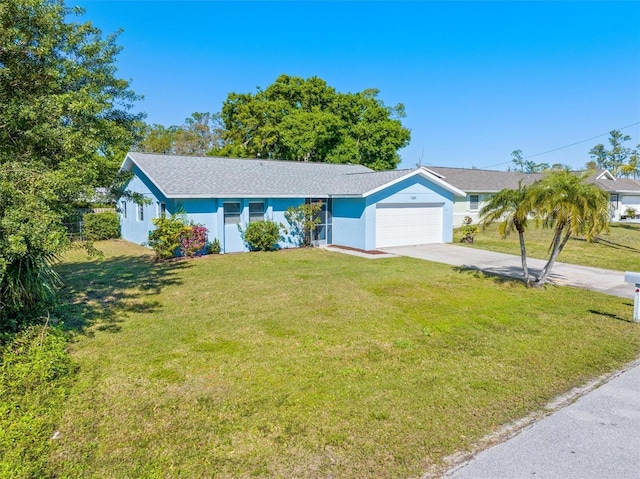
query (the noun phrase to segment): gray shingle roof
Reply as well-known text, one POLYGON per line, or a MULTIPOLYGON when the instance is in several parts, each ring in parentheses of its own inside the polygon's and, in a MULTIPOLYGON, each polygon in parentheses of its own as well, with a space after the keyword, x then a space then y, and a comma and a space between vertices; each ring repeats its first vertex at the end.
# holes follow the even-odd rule
MULTIPOLYGON (((396 170, 376 172, 362 165, 350 165, 269 160, 163 155, 132 152, 128 154, 121 168, 129 171, 135 163, 168 198, 247 197, 316 197, 362 195, 416 172, 416 170, 396 170)), ((530 174, 515 172, 430 166, 425 169, 441 178, 445 187, 452 187, 467 193, 494 193, 506 188, 517 188, 520 181, 528 185, 541 178, 543 174, 530 174)), ((623 178, 612 179, 596 179, 604 170, 600 170, 587 179, 608 192, 640 193, 640 181, 623 178)))
POLYGON ((376 172, 362 165, 349 165, 268 160, 162 155, 131 152, 121 167, 129 171, 135 163, 150 180, 169 198, 224 197, 315 197, 361 195, 409 174, 416 170, 397 170, 376 172))
MULTIPOLYGON (((471 169, 430 166, 427 169, 441 176, 448 183, 468 193, 490 193, 497 192, 505 188, 517 188, 521 179, 526 186, 540 179, 545 175, 537 173, 526 173, 502 171, 471 169)), ((612 193, 640 193, 640 181, 625 178, 607 179, 596 179, 606 170, 598 170, 585 180, 594 183, 605 191, 612 193)), ((585 172, 575 172, 580 174, 585 172)))
POLYGON ((543 174, 529 174, 516 172, 473 169, 427 166, 428 170, 442 176, 443 180, 452 185, 468 193, 490 193, 497 192, 505 188, 509 188, 514 189, 518 187, 519 181, 523 180, 523 184, 530 184, 542 178, 543 174))
POLYGON ((598 179, 605 170, 598 170, 589 177, 588 176, 587 181, 595 184, 603 190, 612 193, 633 193, 640 194, 640 181, 627 178, 615 178, 615 180, 603 178, 602 179, 598 179))

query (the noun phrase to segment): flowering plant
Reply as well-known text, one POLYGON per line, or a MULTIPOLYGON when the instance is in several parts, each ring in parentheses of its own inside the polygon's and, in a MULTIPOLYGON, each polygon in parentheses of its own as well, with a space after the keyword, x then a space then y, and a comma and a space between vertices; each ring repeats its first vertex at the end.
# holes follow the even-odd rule
POLYGON ((183 256, 191 257, 198 254, 202 254, 207 244, 207 228, 199 224, 191 224, 182 230, 180 237, 180 251, 183 256))

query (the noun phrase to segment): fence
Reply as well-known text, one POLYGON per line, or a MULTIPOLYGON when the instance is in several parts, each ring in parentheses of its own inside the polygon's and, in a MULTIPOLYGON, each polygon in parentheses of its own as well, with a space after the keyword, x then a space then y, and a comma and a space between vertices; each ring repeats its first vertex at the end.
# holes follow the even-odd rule
POLYGON ((73 217, 69 221, 64 223, 71 241, 84 241, 84 223, 83 219, 85 214, 90 213, 117 212, 117 208, 105 208, 102 207, 98 208, 77 208, 73 217))

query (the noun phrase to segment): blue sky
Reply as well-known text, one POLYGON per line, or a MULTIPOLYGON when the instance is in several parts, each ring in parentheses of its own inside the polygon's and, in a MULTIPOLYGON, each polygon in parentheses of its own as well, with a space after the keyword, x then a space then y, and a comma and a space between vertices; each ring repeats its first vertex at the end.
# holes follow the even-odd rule
POLYGON ((255 92, 257 86, 266 87, 282 74, 305 77, 318 76, 343 93, 378 87, 384 104, 404 103, 407 115, 402 123, 413 131, 410 145, 401 151, 401 168, 412 168, 418 162, 429 165, 506 169, 512 150, 521 149, 526 157, 605 134, 583 143, 530 159, 540 162, 561 162, 580 169, 589 159, 588 150, 597 143, 607 143, 607 131, 638 123, 622 130, 634 139, 628 146, 640 144, 640 1, 617 2, 320 2, 97 1, 79 0, 74 4, 86 8, 85 18, 107 33, 123 28, 118 44, 124 47, 118 62, 119 76, 132 80, 132 89, 146 97, 138 106, 150 123, 181 124, 193 111, 218 111, 229 92, 255 92))

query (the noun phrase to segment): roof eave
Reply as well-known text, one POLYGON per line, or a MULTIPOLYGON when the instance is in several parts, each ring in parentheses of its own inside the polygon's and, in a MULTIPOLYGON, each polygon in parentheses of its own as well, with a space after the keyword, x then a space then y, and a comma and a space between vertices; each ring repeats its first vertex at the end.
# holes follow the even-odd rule
POLYGON ((135 159, 130 156, 130 153, 127 153, 120 170, 124 171, 132 171, 135 165, 144 175, 147 179, 149 181, 160 191, 165 198, 170 198, 166 191, 155 181, 153 179, 135 160, 135 159))
POLYGON ((241 198, 258 199, 274 198, 278 199, 297 198, 329 198, 334 195, 320 194, 252 194, 248 194, 239 192, 235 193, 215 194, 179 194, 181 193, 165 194, 163 193, 167 199, 237 199, 241 198))

